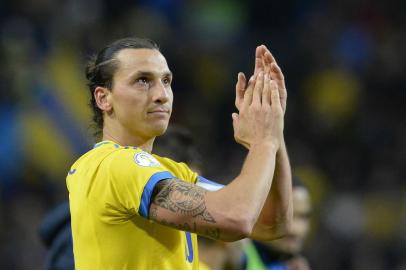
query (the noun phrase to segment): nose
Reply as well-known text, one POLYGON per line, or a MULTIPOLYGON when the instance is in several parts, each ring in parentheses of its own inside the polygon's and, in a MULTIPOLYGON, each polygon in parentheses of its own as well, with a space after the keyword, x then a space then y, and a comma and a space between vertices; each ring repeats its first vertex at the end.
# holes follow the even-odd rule
POLYGON ((170 89, 167 88, 162 82, 158 82, 155 86, 152 92, 153 98, 152 96, 154 103, 165 104, 169 99, 169 93, 170 89))

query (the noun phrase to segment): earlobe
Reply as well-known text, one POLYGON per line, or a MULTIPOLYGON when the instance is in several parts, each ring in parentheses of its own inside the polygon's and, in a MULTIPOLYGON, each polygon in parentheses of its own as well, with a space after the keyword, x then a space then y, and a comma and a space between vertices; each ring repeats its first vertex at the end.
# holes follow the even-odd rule
POLYGON ((100 109, 103 111, 107 112, 107 113, 111 111, 112 109, 110 94, 111 92, 107 88, 98 86, 95 90, 94 93, 95 100, 98 107, 100 109))

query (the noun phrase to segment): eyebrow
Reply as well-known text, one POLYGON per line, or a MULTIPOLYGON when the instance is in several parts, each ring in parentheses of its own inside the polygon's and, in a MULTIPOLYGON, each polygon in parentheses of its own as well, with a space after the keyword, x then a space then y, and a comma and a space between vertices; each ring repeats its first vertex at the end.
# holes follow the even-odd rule
MULTIPOLYGON (((131 78, 142 76, 148 77, 152 77, 155 76, 156 73, 149 71, 138 71, 130 75, 131 78)), ((167 77, 165 76, 173 77, 173 75, 171 71, 166 71, 159 75, 162 75, 162 77, 167 77)))

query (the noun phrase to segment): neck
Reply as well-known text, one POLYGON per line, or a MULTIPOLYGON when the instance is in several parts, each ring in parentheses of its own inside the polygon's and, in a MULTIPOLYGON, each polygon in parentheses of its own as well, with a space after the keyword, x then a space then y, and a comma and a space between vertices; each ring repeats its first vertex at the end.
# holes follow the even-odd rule
POLYGON ((155 137, 149 138, 144 138, 139 136, 135 136, 131 134, 128 132, 110 132, 112 131, 108 127, 104 127, 103 129, 103 133, 102 140, 109 140, 119 144, 123 146, 135 146, 147 152, 151 153, 152 150, 155 137))

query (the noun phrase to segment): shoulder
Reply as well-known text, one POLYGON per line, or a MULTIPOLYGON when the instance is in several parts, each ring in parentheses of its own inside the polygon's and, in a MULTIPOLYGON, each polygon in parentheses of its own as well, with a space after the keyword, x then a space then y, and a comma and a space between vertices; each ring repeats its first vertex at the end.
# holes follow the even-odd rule
POLYGON ((186 163, 182 162, 178 162, 173 160, 169 158, 163 157, 153 154, 152 156, 165 168, 169 171, 170 171, 177 177, 188 182, 193 182, 194 184, 197 180, 198 174, 189 167, 186 163))
POLYGON ((138 148, 121 148, 109 154, 103 161, 100 165, 102 168, 108 170, 112 174, 117 176, 122 175, 134 174, 141 175, 146 174, 148 175, 155 172, 164 170, 160 162, 150 154, 138 148))
POLYGON ((103 141, 98 143, 93 146, 93 148, 88 151, 81 156, 73 163, 72 167, 76 167, 82 164, 86 164, 86 165, 94 163, 100 163, 110 156, 121 151, 119 151, 122 147, 117 144, 115 144, 112 142, 107 141, 103 141))
POLYGON ((77 171, 88 172, 93 171, 96 173, 102 173, 118 171, 119 172, 131 171, 144 168, 153 167, 157 165, 152 162, 148 162, 148 155, 139 148, 133 147, 123 146, 110 142, 102 142, 95 145, 94 148, 83 154, 71 167, 68 176, 77 171))
POLYGON ((182 162, 178 162, 170 158, 164 157, 154 154, 152 154, 153 159, 154 158, 164 166, 178 168, 184 169, 188 169, 190 170, 188 166, 184 163, 182 162))

